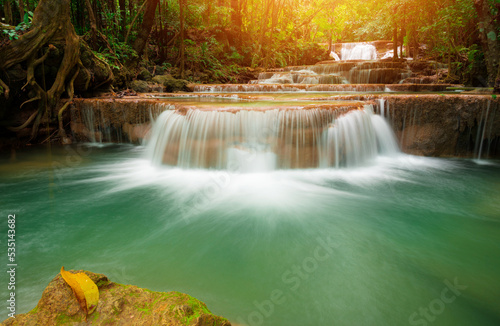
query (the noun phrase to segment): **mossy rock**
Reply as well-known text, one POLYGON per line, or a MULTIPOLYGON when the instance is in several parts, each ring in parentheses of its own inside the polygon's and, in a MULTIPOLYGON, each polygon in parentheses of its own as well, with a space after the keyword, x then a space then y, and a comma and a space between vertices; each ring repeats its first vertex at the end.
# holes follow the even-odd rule
POLYGON ((155 82, 159 84, 164 86, 167 92, 187 91, 191 90, 186 86, 190 83, 188 81, 181 79, 176 79, 172 77, 173 76, 166 74, 168 75, 159 75, 152 78, 153 82, 155 82))
POLYGON ((149 91, 149 86, 147 82, 142 80, 135 80, 130 83, 130 88, 136 92, 139 93, 145 93, 149 91))
POLYGON ((187 87, 188 83, 189 85, 188 81, 180 79, 172 79, 163 85, 166 87, 166 91, 168 92, 185 91, 189 91, 189 89, 187 87))
POLYGON ((171 75, 167 74, 163 75, 157 75, 152 78, 152 81, 158 84, 163 85, 169 80, 174 78, 171 75))
POLYGON ((38 305, 29 313, 17 315, 4 321, 2 325, 8 326, 21 325, 37 325, 41 326, 64 325, 75 325, 81 323, 97 325, 140 325, 202 326, 206 325, 217 326, 230 326, 231 324, 224 318, 214 315, 209 311, 204 303, 186 294, 175 292, 156 292, 130 285, 124 285, 111 282, 105 275, 84 271, 74 271, 86 273, 92 281, 98 285, 99 293, 99 302, 96 309, 92 314, 88 315, 82 310, 70 287, 59 274, 52 280, 44 291, 38 305))
POLYGON ((138 73, 137 79, 147 81, 151 81, 152 79, 152 74, 146 69, 142 69, 139 74, 138 73))

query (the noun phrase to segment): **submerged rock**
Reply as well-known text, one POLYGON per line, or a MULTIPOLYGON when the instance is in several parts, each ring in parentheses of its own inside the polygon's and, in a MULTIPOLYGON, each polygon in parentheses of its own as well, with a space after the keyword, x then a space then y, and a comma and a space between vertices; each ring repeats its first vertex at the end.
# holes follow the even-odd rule
POLYGON ((156 292, 130 285, 124 285, 112 282, 104 275, 85 271, 76 271, 86 273, 99 288, 99 302, 96 310, 87 316, 80 306, 70 287, 59 274, 49 283, 36 307, 28 313, 17 315, 4 321, 1 325, 9 326, 14 325, 85 325, 89 324, 98 325, 190 325, 194 326, 211 325, 228 326, 232 325, 225 319, 214 315, 209 311, 204 303, 186 294, 175 292, 156 292))

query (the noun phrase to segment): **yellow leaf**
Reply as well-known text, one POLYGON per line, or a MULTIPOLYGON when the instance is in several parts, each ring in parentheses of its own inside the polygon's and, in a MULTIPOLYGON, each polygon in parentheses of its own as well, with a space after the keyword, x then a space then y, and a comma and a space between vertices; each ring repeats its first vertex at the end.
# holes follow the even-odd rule
POLYGON ((61 269, 61 275, 66 282, 72 289, 83 310, 90 314, 96 309, 98 303, 99 297, 99 291, 95 283, 84 273, 75 273, 75 274, 65 271, 63 266, 61 269))

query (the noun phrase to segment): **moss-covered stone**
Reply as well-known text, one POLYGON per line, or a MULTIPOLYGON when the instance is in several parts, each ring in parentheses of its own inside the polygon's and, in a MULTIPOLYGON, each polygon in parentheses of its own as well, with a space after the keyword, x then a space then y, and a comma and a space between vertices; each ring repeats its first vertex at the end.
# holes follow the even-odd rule
POLYGON ((152 80, 152 74, 146 69, 142 69, 139 73, 137 77, 139 80, 150 81, 152 80))
POLYGON ((44 291, 37 307, 27 314, 16 315, 16 318, 9 318, 1 324, 7 326, 20 325, 74 325, 85 321, 90 324, 97 325, 164 325, 179 326, 183 325, 198 326, 206 325, 221 326, 230 326, 231 324, 224 318, 211 314, 204 303, 186 294, 175 292, 156 292, 134 286, 110 282, 106 276, 85 271, 76 271, 86 273, 99 288, 99 302, 95 311, 89 315, 82 311, 72 291, 59 274, 53 279, 44 291))
POLYGON ((170 79, 165 83, 162 85, 165 86, 167 92, 185 91, 189 91, 188 86, 187 88, 188 82, 188 81, 180 79, 170 79))
POLYGON ((130 83, 130 88, 136 92, 141 93, 145 93, 149 91, 149 87, 147 82, 142 80, 135 80, 130 83))
POLYGON ((158 75, 153 77, 152 80, 154 82, 161 85, 163 85, 169 80, 174 78, 171 75, 167 74, 163 75, 158 75))

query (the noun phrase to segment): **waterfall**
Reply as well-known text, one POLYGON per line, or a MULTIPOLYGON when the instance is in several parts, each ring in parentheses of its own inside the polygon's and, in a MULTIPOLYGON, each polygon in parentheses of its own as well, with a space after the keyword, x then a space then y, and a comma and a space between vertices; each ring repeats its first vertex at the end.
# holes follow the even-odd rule
POLYGON ((377 60, 377 51, 375 46, 370 44, 362 43, 343 43, 341 51, 341 60, 377 60))
POLYGON ((88 100, 71 107, 71 131, 74 138, 83 141, 88 141, 92 143, 122 142, 137 143, 141 143, 148 133, 152 122, 161 112, 170 108, 168 104, 154 102, 150 103, 145 102, 136 102, 126 110, 120 109, 121 103, 116 101, 88 100))
POLYGON ((330 57, 334 59, 335 61, 339 61, 341 60, 339 56, 335 52, 331 51, 330 53, 330 57))
POLYGON ((478 122, 478 127, 475 144, 474 155, 477 160, 481 160, 482 157, 488 157, 490 149, 492 138, 491 136, 494 122, 495 109, 490 114, 491 100, 488 100, 486 107, 486 113, 484 107, 481 112, 481 117, 478 122), (484 143, 487 142, 487 147, 484 151, 484 143), (488 127, 488 123, 490 123, 489 129, 488 127))
POLYGON ((312 109, 300 109, 239 110, 235 112, 192 109, 183 114, 173 110, 163 112, 154 123, 151 137, 147 146, 147 154, 153 164, 174 166, 193 169, 223 169, 242 172, 259 172, 277 169, 351 167, 367 164, 379 155, 393 155, 399 151, 394 135, 389 126, 381 116, 374 115, 372 105, 366 105, 363 110, 351 110, 347 112, 340 110, 312 109))

